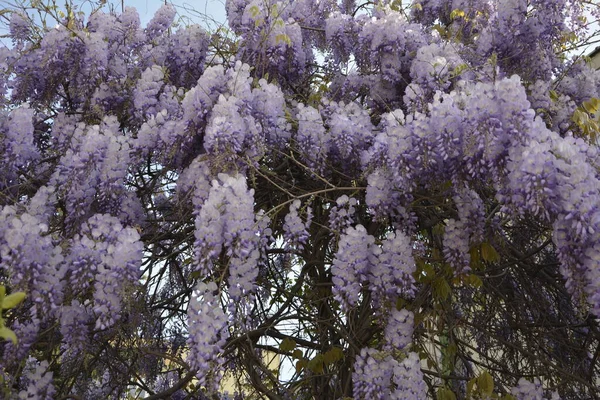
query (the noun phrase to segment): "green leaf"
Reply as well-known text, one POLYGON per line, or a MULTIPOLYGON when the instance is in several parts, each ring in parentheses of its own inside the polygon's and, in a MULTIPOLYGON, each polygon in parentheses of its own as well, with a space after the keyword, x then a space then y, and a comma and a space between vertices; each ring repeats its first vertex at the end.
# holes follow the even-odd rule
POLYGON ((471 378, 467 383, 467 390, 466 395, 467 393, 467 398, 471 398, 476 381, 476 378, 471 378))
POLYGON ((442 38, 445 38, 447 35, 447 30, 440 25, 441 24, 437 24, 433 26, 433 29, 437 31, 442 38))
POLYGON ((434 281, 432 286, 434 295, 436 299, 441 300, 443 301, 447 299, 451 292, 451 288, 447 281, 443 278, 439 277, 434 281))
POLYGON ((17 338, 15 334, 12 330, 5 326, 0 328, 0 337, 1 337, 6 340, 10 340, 15 344, 17 344, 17 338))
POLYGON ((453 342, 449 344, 446 349, 446 353, 449 357, 453 357, 456 355, 457 351, 457 347, 455 343, 453 342))
POLYGON ((591 99, 583 102, 583 107, 587 112, 591 114, 595 114, 598 111, 600 107, 600 99, 594 98, 591 99))
POLYGON ((493 377, 486 371, 482 372, 477 379, 477 384, 478 388, 482 394, 489 396, 493 393, 494 387, 493 377))
POLYGON ((296 372, 299 373, 303 370, 302 369, 306 368, 308 364, 308 361, 305 359, 301 359, 297 361, 295 366, 296 368, 296 372))
POLYGON ((465 17, 465 12, 462 10, 458 9, 454 9, 451 13, 450 15, 450 19, 455 19, 458 17, 465 17))
POLYGON ((313 359, 308 362, 307 366, 309 370, 317 374, 322 374, 324 371, 324 358, 322 354, 317 354, 313 359))
POLYGON ((446 388, 439 388, 436 395, 437 399, 438 400, 456 400, 456 397, 454 393, 450 389, 446 388))
POLYGON ((296 359, 302 359, 303 355, 303 354, 302 350, 298 349, 295 349, 292 353, 292 357, 296 359))
POLYGON ((325 364, 332 364, 339 360, 343 358, 343 352, 341 348, 337 347, 334 347, 328 351, 323 355, 325 364))
POLYGON ((463 279, 463 282, 467 285, 476 288, 482 287, 483 283, 479 276, 472 274, 468 274, 470 275, 466 275, 463 279))
POLYGON ((285 352, 289 352, 295 349, 296 347, 296 343, 293 339, 289 338, 285 338, 281 343, 279 346, 280 349, 285 352))
POLYGON ((483 242, 481 245, 481 255, 483 260, 489 262, 494 262, 498 261, 500 257, 499 256, 497 252, 491 244, 487 242, 483 242))
POLYGON ((5 309, 10 309, 15 307, 21 303, 26 297, 26 294, 23 292, 15 292, 5 297, 2 301, 2 308, 5 309))

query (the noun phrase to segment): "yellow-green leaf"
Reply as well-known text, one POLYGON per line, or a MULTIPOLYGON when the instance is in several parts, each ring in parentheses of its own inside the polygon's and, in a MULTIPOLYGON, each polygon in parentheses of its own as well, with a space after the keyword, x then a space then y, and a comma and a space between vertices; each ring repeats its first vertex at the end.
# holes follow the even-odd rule
POLYGON ((479 276, 472 274, 470 274, 465 276, 463 280, 466 285, 471 286, 475 288, 480 288, 483 284, 483 283, 479 276))
POLYGON ((465 16, 465 12, 462 10, 458 9, 454 9, 451 13, 450 15, 450 19, 452 19, 452 20, 458 17, 463 17, 465 16))
POLYGON ((324 359, 323 355, 319 354, 317 354, 313 359, 308 362, 307 366, 309 370, 317 374, 322 374, 324 371, 324 359))
POLYGON ((296 343, 293 339, 289 338, 285 338, 281 343, 279 346, 280 349, 285 352, 289 352, 295 349, 296 345, 296 343))
POLYGON ((476 378, 471 378, 467 383, 467 398, 470 398, 473 392, 473 388, 474 388, 476 382, 476 378))
POLYGON ((298 349, 295 349, 292 353, 292 357, 296 359, 301 359, 303 357, 303 353, 302 350, 298 349))
POLYGON ((451 292, 451 288, 447 281, 443 278, 439 277, 433 283, 432 288, 433 286, 433 291, 435 298, 442 301, 447 299, 451 292))
POLYGON ((299 373, 308 365, 308 361, 305 359, 301 359, 297 361, 295 366, 296 368, 296 372, 299 373))
POLYGON ((328 351, 323 355, 325 364, 332 364, 339 360, 343 358, 343 352, 341 348, 337 347, 334 347, 328 351))
POLYGON ((453 357, 456 355, 457 351, 457 347, 455 343, 453 342, 449 344, 446 349, 446 354, 451 357, 453 357))
POLYGON ((433 26, 433 29, 437 31, 441 37, 446 37, 447 35, 447 30, 443 28, 440 24, 437 24, 433 26))
POLYGON ((487 396, 491 395, 494 389, 494 385, 493 378, 487 371, 482 372, 477 379, 477 384, 478 388, 482 394, 489 395, 487 396))
POLYGON ((17 344, 17 338, 15 334, 12 330, 5 326, 0 328, 0 337, 6 340, 10 340, 15 344, 17 344))
POLYGON ((493 246, 489 243, 484 241, 481 245, 481 255, 484 261, 491 262, 495 262, 499 260, 499 256, 497 252, 493 246))
POLYGON ((583 102, 583 107, 587 112, 591 114, 595 114, 598 110, 600 107, 600 99, 594 98, 591 99, 583 102))
POLYGON ((25 299, 26 295, 24 292, 15 292, 5 297, 2 301, 2 308, 4 309, 8 309, 16 307, 18 305, 25 299))
POLYGON ((450 389, 446 388, 439 388, 436 395, 437 399, 438 400, 456 400, 456 397, 454 393, 450 389))

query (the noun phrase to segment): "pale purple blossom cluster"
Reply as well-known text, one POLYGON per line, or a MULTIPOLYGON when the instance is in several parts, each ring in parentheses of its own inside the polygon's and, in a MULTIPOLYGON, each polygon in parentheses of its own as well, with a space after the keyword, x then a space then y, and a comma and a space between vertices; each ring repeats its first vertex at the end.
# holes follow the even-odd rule
POLYGON ((372 262, 371 247, 374 243, 374 237, 368 234, 365 228, 361 224, 354 227, 349 227, 340 238, 336 255, 331 267, 333 287, 333 292, 336 299, 346 309, 354 307, 359 300, 364 282, 372 262))
POLYGON ((297 199, 290 204, 288 213, 286 214, 283 229, 284 235, 284 239, 290 247, 302 250, 309 237, 309 230, 312 217, 312 212, 311 208, 307 206, 305 209, 306 216, 304 222, 298 212, 301 207, 301 201, 297 199))
POLYGON ((146 27, 145 32, 148 40, 152 41, 167 31, 171 26, 174 20, 176 13, 175 7, 170 4, 166 4, 161 6, 154 16, 150 21, 146 27))
POLYGON ((384 334, 386 341, 386 348, 391 350, 396 349, 402 350, 409 346, 412 341, 413 328, 414 324, 414 314, 406 309, 396 310, 398 309, 393 309, 390 313, 385 329, 384 334))
POLYGON ((208 275, 219 262, 222 251, 228 257, 229 279, 229 294, 235 302, 254 291, 254 282, 258 274, 258 261, 260 257, 259 240, 254 210, 254 190, 247 188, 246 178, 240 174, 234 176, 221 173, 212 182, 208 196, 197 212, 195 223, 195 253, 196 269, 208 275))
POLYGON ((467 187, 462 187, 457 190, 453 198, 458 212, 458 219, 449 219, 446 224, 443 240, 444 244, 444 258, 453 266, 456 275, 458 274, 470 271, 470 249, 481 242, 484 236, 485 218, 485 211, 483 202, 477 193, 473 190, 467 187))
MULTIPOLYGON (((140 270, 143 246, 138 233, 134 228, 123 227, 118 218, 105 214, 96 214, 82 224, 80 234, 76 235, 71 246, 71 254, 67 257, 66 262, 74 267, 70 278, 75 288, 86 289, 92 277, 94 295, 92 311, 95 318, 95 329, 103 330, 111 327, 120 319, 123 308, 123 300, 137 284, 140 277, 140 270)), ((76 320, 66 317, 75 322, 84 324, 88 316, 80 310, 76 320)), ((86 304, 79 304, 79 307, 86 308, 86 304)))
POLYGON ((52 382, 53 373, 49 369, 49 365, 48 361, 42 361, 40 362, 32 358, 29 358, 25 367, 25 373, 22 379, 26 382, 22 385, 28 389, 23 390, 18 393, 18 399, 23 399, 50 400, 54 399, 55 389, 52 382))
POLYGON ((408 399, 413 400, 427 400, 427 388, 423 379, 418 354, 409 351, 403 360, 399 361, 388 353, 382 352, 369 348, 364 348, 355 361, 353 374, 354 384, 354 396, 359 399, 398 400, 408 399))
POLYGON ((381 246, 373 246, 371 250, 374 256, 373 263, 368 272, 368 280, 370 285, 370 289, 376 302, 380 302, 384 299, 391 300, 393 303, 398 297, 403 296, 407 298, 412 298, 416 290, 413 274, 416 268, 412 252, 412 242, 409 237, 400 231, 388 233, 387 237, 381 242, 381 246))
POLYGON ((356 211, 357 200, 353 197, 349 197, 346 195, 342 195, 337 199, 335 204, 331 208, 329 216, 329 226, 333 234, 340 234, 353 223, 354 215, 356 211))
POLYGON ((391 84, 401 81, 404 73, 410 69, 410 64, 414 53, 427 44, 428 40, 420 25, 408 22, 402 14, 389 8, 385 8, 378 18, 374 18, 366 21, 358 36, 358 42, 362 47, 360 52, 356 54, 359 65, 364 67, 368 66, 377 68, 383 80, 391 84))
POLYGON ((102 212, 116 213, 123 210, 121 200, 124 195, 124 182, 126 178, 128 165, 130 161, 130 142, 129 138, 120 134, 118 120, 114 117, 106 117, 99 125, 89 125, 79 122, 73 135, 70 139, 69 147, 61 158, 60 162, 50 180, 51 185, 57 187, 59 197, 64 200, 68 212, 67 219, 68 224, 71 228, 76 227, 89 216, 91 206, 96 199, 103 199, 101 208, 96 210, 102 212))
POLYGON ((518 400, 560 400, 560 396, 555 392, 546 395, 541 383, 538 378, 534 378, 533 382, 529 381, 524 378, 520 378, 518 382, 517 386, 511 389, 511 394, 518 400))
POLYGON ((395 301, 399 296, 412 297, 416 289, 413 274, 416 268, 412 254, 411 240, 401 232, 391 233, 383 240, 380 246, 375 244, 375 238, 367 233, 366 229, 361 224, 354 227, 350 227, 340 236, 337 253, 331 266, 334 296, 346 309, 354 307, 359 300, 362 290, 368 288, 371 292, 375 302, 380 305, 386 300, 395 301))
POLYGON ((320 172, 324 170, 326 165, 326 160, 330 146, 330 135, 326 130, 323 124, 323 120, 318 110, 313 107, 299 104, 297 113, 298 127, 296 135, 296 140, 300 149, 302 149, 301 156, 309 168, 314 169, 320 172))
POLYGON ((26 103, 7 114, 3 110, 0 116, 0 190, 11 184, 15 184, 20 175, 19 170, 26 170, 31 164, 36 162, 40 157, 39 151, 34 143, 34 110, 30 108, 26 103))
POLYGON ((47 235, 48 226, 35 216, 25 213, 19 215, 15 207, 7 206, 0 210, 0 269, 5 272, 8 279, 15 288, 29 293, 30 297, 33 302, 32 315, 37 318, 45 318, 53 314, 57 308, 61 305, 64 285, 64 277, 66 272, 61 248, 53 243, 51 237, 47 235))
POLYGON ((312 51, 305 46, 302 30, 298 22, 294 18, 292 12, 300 9, 292 6, 287 2, 257 0, 246 2, 227 0, 226 7, 230 26, 242 38, 244 51, 239 57, 249 64, 258 65, 260 76, 268 73, 290 77, 297 77, 304 73, 306 62, 312 58, 312 51))
POLYGON ((203 283, 199 283, 191 296, 187 312, 188 318, 188 342, 190 346, 190 351, 187 357, 193 368, 197 371, 197 375, 203 385, 206 381, 207 373, 213 368, 215 363, 219 363, 220 354, 228 336, 227 325, 228 319, 221 306, 217 285, 213 281, 207 284, 203 283))

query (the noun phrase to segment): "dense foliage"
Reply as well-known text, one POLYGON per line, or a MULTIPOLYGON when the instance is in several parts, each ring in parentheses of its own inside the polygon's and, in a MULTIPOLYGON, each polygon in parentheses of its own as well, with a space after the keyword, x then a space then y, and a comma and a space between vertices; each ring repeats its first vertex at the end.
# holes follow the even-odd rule
POLYGON ((177 24, 177 9, 165 4, 144 28, 135 9, 110 10, 101 3, 87 16, 70 3, 62 11, 51 2, 1 10, 12 45, 0 48, 0 301, 4 308, 0 328, 0 397, 28 399, 223 398, 222 373, 237 382, 238 399, 489 399, 600 399, 600 154, 597 144, 600 77, 576 51, 592 40, 590 25, 600 17, 599 7, 582 0, 434 0, 357 2, 352 0, 226 0, 228 25, 210 33, 196 25, 177 24), (278 355, 280 371, 268 358, 278 355))

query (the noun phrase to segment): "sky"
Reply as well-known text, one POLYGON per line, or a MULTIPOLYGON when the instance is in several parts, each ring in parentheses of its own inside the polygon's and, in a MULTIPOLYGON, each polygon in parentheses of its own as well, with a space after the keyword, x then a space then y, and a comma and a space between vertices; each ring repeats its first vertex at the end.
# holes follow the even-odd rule
MULTIPOLYGON (((205 26, 214 28, 221 24, 225 24, 226 18, 224 0, 169 0, 169 2, 175 6, 179 15, 186 21, 189 17, 190 22, 197 23, 205 26)), ((135 7, 139 13, 142 27, 149 21, 164 2, 160 0, 122 0, 125 6, 135 7)), ((119 8, 121 3, 119 0, 110 0, 110 3, 117 4, 119 8)))

